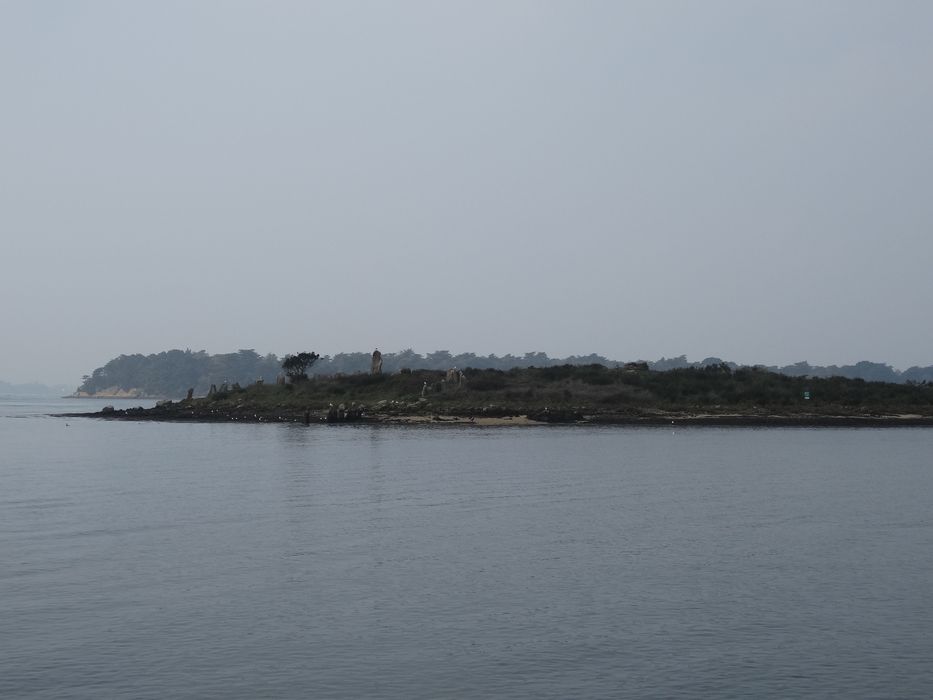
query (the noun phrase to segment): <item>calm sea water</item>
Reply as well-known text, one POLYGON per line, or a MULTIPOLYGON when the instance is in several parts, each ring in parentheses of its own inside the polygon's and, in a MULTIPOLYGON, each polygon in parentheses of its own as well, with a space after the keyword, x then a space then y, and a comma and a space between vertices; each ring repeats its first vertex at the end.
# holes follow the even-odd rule
POLYGON ((401 427, 126 423, 44 416, 48 412, 100 407, 92 402, 37 403, 0 400, 0 698, 594 698, 763 697, 926 698, 933 694, 933 431, 920 429, 710 429, 401 427))

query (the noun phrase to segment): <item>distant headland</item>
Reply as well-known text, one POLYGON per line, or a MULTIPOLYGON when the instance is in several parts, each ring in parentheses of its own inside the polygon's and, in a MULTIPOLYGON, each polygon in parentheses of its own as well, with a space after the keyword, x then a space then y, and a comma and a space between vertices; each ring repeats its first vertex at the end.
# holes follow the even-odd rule
POLYGON ((35 398, 59 398, 66 394, 69 390, 68 386, 60 385, 51 386, 35 382, 15 384, 0 380, 0 397, 35 398))

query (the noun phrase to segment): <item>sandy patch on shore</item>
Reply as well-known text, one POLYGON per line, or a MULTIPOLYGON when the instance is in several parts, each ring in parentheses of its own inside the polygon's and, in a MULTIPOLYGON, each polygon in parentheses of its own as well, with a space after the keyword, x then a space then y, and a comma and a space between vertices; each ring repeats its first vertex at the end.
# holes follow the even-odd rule
POLYGON ((397 416, 387 417, 381 422, 414 425, 414 424, 449 425, 505 426, 518 426, 547 425, 547 423, 530 419, 527 415, 507 417, 478 417, 470 418, 466 417, 441 415, 437 416, 397 416))

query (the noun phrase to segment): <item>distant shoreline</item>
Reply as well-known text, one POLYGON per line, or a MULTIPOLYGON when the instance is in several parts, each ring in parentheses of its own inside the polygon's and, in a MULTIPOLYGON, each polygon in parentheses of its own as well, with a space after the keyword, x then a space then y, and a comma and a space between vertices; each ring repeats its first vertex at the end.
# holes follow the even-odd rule
POLYGON ((103 393, 89 394, 75 393, 61 396, 62 399, 83 399, 106 400, 112 400, 116 399, 123 400, 142 400, 146 401, 153 400, 162 400, 167 397, 161 396, 156 396, 143 394, 125 393, 103 393))

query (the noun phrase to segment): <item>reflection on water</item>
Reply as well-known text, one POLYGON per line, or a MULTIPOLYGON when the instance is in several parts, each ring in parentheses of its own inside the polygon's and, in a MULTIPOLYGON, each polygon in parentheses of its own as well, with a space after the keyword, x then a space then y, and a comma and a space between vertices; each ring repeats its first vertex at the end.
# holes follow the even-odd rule
POLYGON ((5 649, 0 658, 0 697, 28 698, 89 697, 671 697, 924 696, 932 685, 929 599, 932 477, 928 464, 933 431, 568 428, 511 428, 127 423, 35 417, 40 411, 0 404, 0 550, 5 649))

